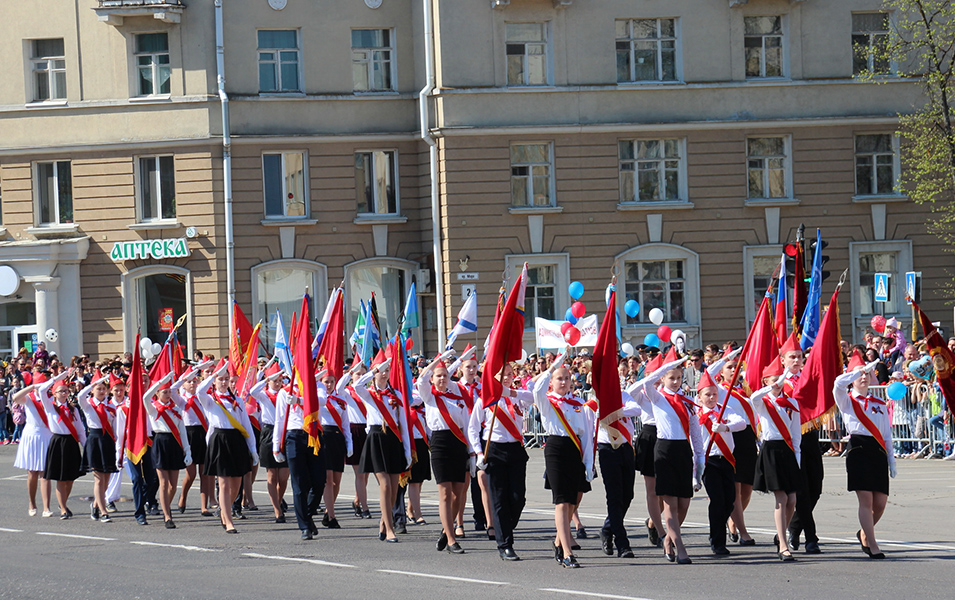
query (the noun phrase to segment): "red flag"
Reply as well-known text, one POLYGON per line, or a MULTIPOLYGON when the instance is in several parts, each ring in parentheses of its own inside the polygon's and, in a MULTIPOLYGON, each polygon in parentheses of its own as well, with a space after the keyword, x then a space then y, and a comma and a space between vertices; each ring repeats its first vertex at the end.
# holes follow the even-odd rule
POLYGON ((950 411, 955 412, 955 370, 955 355, 951 352, 933 324, 917 304, 913 300, 912 305, 918 315, 925 339, 936 375, 938 384, 945 399, 950 411))
POLYGON ((793 297, 792 326, 792 330, 798 330, 800 321, 808 303, 808 292, 805 281, 804 260, 804 252, 801 240, 793 245, 796 247, 794 276, 793 297))
POLYGON ((792 394, 799 404, 801 422, 804 424, 823 415, 835 405, 833 390, 836 377, 843 373, 843 365, 840 345, 841 335, 839 319, 838 298, 840 287, 838 285, 833 294, 808 358, 792 394))
POLYGON ((774 358, 778 357, 779 348, 774 327, 770 314, 770 300, 768 292, 764 297, 757 312, 756 319, 750 332, 748 338, 752 340, 745 355, 740 358, 746 362, 746 372, 745 381, 751 390, 756 390, 762 387, 761 382, 761 374, 764 368, 771 363, 774 358))
POLYGON ((125 450, 126 455, 132 463, 138 464, 151 444, 148 434, 147 425, 147 415, 143 403, 144 388, 143 379, 143 369, 140 357, 140 350, 139 346, 140 338, 137 332, 132 361, 132 368, 127 383, 129 394, 129 406, 126 423, 125 450))
MULTIPOLYGON (((399 393, 405 417, 405 423, 410 424, 411 420, 412 383, 411 379, 410 366, 407 360, 405 345, 403 337, 400 331, 391 342, 391 361, 389 379, 390 386, 399 393)), ((405 427, 399 432, 406 456, 416 456, 411 440, 410 425, 405 427)))
POLYGON ((232 329, 230 334, 229 353, 229 370, 230 376, 237 376, 237 371, 244 362, 246 351, 252 336, 252 326, 242 311, 237 302, 233 302, 233 310, 232 329))
POLYGON ((616 329, 616 299, 615 290, 611 292, 605 317, 600 327, 592 359, 592 378, 593 386, 598 402, 599 420, 607 428, 612 446, 617 447, 624 442, 629 442, 621 432, 612 425, 622 417, 623 406, 619 375, 617 369, 618 359, 616 329))
POLYGON ((173 355, 172 346, 168 338, 157 356, 149 371, 149 378, 151 383, 155 383, 169 373, 173 372, 173 355))
POLYGON ((297 313, 293 311, 289 333, 289 355, 294 356, 295 347, 296 341, 296 335, 298 324, 297 318, 297 313))
POLYGON ((325 333, 318 351, 316 359, 324 357, 325 367, 328 371, 328 375, 334 377, 337 381, 342 375, 344 360, 344 327, 343 294, 342 288, 337 288, 333 302, 332 309, 325 333))
POLYGON ((491 331, 484 367, 482 371, 482 387, 481 391, 482 405, 486 408, 496 403, 502 395, 503 387, 500 378, 504 363, 521 359, 524 327, 524 299, 528 276, 526 262, 519 277, 506 301, 505 305, 498 320, 491 331))
POLYGON ((173 340, 174 346, 172 354, 173 355, 172 364, 175 378, 179 377, 186 371, 185 361, 185 357, 182 346, 178 341, 178 337, 174 337, 173 340))
POLYGON ((255 377, 257 370, 258 354, 260 342, 259 332, 261 327, 261 322, 258 322, 252 331, 248 345, 244 353, 244 359, 242 365, 237 369, 238 379, 236 392, 240 398, 244 398, 248 396, 249 392, 254 384, 255 377))
POLYGON ((303 401, 303 429, 308 433, 308 445, 314 449, 314 455, 318 454, 321 446, 319 438, 320 429, 319 414, 319 401, 312 360, 310 343, 311 339, 309 312, 309 298, 306 293, 303 298, 301 317, 298 323, 298 329, 292 337, 295 347, 293 355, 293 381, 303 401))

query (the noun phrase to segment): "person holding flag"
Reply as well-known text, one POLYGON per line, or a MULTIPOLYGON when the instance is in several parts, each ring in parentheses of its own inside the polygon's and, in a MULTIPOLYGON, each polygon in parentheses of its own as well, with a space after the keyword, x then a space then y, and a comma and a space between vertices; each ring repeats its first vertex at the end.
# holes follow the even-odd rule
MULTIPOLYGON (((656 496, 656 490, 654 463, 654 455, 657 438, 657 425, 652 409, 649 405, 642 405, 641 428, 635 447, 635 469, 643 475, 646 499, 646 504, 649 516, 645 522, 648 533, 648 541, 652 546, 661 547, 662 541, 660 533, 665 531, 663 526, 662 513, 663 509, 661 500, 656 496)), ((663 356, 659 353, 643 365, 644 373, 651 373, 663 365, 663 356)), ((639 403, 643 397, 639 390, 641 386, 639 380, 627 387, 625 392, 639 403)))
POLYGON ((44 374, 38 372, 33 374, 32 383, 24 387, 13 395, 11 402, 25 407, 27 420, 18 445, 14 466, 27 471, 27 483, 29 503, 28 513, 31 517, 37 514, 36 494, 38 486, 40 488, 42 504, 42 517, 50 517, 54 514, 50 511, 51 483, 44 476, 47 453, 52 434, 48 426, 48 419, 41 403, 36 399, 38 394, 47 392, 53 384, 44 374))
POLYGON ((193 463, 191 449, 181 410, 174 404, 169 383, 175 374, 171 370, 152 385, 143 395, 143 403, 154 434, 153 443, 151 447, 152 459, 160 483, 159 490, 159 502, 164 518, 165 529, 176 529, 171 513, 171 504, 178 482, 179 472, 193 463))
POLYGON ((355 390, 354 386, 356 381, 367 372, 367 367, 362 361, 360 356, 356 354, 352 367, 349 371, 351 381, 346 389, 347 394, 343 396, 348 405, 348 420, 350 425, 353 448, 352 454, 346 457, 345 463, 352 467, 355 477, 355 496, 351 505, 357 518, 371 518, 367 496, 367 488, 368 474, 361 472, 359 466, 363 449, 367 438, 367 409, 364 402, 355 390))
POLYGON ((78 412, 69 405, 69 389, 65 379, 70 375, 70 371, 64 371, 52 379, 51 387, 38 390, 37 396, 44 409, 52 436, 46 457, 45 479, 56 482, 56 497, 61 512, 60 519, 65 520, 74 516, 67 505, 74 481, 83 475, 81 449, 86 443, 86 430, 78 412))
POLYGON ((897 471, 892 438, 891 421, 885 401, 869 394, 869 389, 878 360, 865 365, 860 353, 856 349, 846 368, 847 372, 836 378, 833 388, 835 403, 841 413, 849 438, 846 465, 848 483, 847 490, 856 493, 859 505, 859 519, 861 528, 856 535, 863 552, 873 559, 885 559, 876 541, 874 528, 880 520, 886 507, 889 490, 889 477, 895 478, 897 471))
POLYGON ((97 371, 92 381, 78 393, 77 403, 84 413, 89 430, 84 451, 84 466, 94 474, 93 500, 91 504, 91 518, 106 523, 111 521, 107 507, 106 492, 110 474, 118 471, 115 464, 116 442, 115 426, 116 420, 116 408, 109 403, 107 384, 110 376, 103 376, 97 371))
MULTIPOLYGON (((475 468, 472 475, 465 478, 469 481, 470 495, 473 511, 475 530, 480 531, 486 529, 489 540, 494 541, 497 534, 490 518, 491 504, 486 472, 475 468)), ((473 412, 475 404, 480 404, 480 381, 478 372, 479 366, 475 357, 476 353, 476 348, 468 344, 462 354, 448 367, 449 374, 452 378, 460 369, 461 375, 457 382, 468 392, 465 398, 469 412, 473 412)), ((455 521, 463 527, 465 503, 462 503, 455 521)))
POLYGON ((212 477, 204 474, 203 466, 207 449, 206 438, 208 430, 208 420, 196 395, 197 377, 202 374, 203 379, 211 375, 211 370, 215 363, 211 361, 205 361, 185 371, 171 386, 171 394, 182 415, 189 443, 193 456, 193 463, 186 466, 186 472, 183 480, 177 508, 181 514, 185 512, 188 493, 198 474, 200 495, 200 514, 205 517, 211 517, 210 500, 214 494, 214 481, 212 477))
POLYGON ((326 481, 324 492, 325 513, 322 520, 323 526, 333 529, 341 528, 335 516, 335 504, 340 492, 346 457, 353 455, 353 442, 348 414, 348 404, 344 398, 348 395, 347 387, 351 380, 351 373, 345 372, 336 383, 335 377, 324 370, 317 387, 319 396, 324 396, 324 401, 321 402, 320 421, 323 434, 323 449, 325 453, 326 481))
POLYGON ((258 451, 260 465, 266 469, 267 488, 275 517, 275 523, 285 523, 283 500, 289 477, 288 465, 286 461, 277 461, 272 451, 278 401, 278 397, 285 383, 284 378, 285 374, 277 360, 273 358, 266 366, 263 378, 251 388, 249 395, 256 399, 261 412, 261 427, 258 451))

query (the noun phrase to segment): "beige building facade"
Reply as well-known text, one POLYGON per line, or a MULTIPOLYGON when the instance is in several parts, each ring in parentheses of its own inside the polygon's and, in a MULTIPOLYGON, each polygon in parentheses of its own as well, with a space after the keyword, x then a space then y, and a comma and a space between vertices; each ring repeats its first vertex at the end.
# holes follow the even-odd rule
POLYGON ((350 324, 373 291, 387 332, 393 333, 412 279, 416 280, 423 325, 415 333, 417 348, 434 355, 468 293, 478 293, 480 339, 490 324, 503 270, 512 278, 525 260, 532 268, 526 315, 561 319, 571 302, 566 287, 579 279, 589 312, 600 312, 605 286, 616 272, 620 304, 636 298, 642 313, 623 324, 623 339, 637 343, 653 330, 646 312, 660 306, 670 327, 686 331, 692 345, 742 338, 783 246, 803 223, 810 238, 821 227, 830 259, 822 296, 828 298, 841 270, 850 269, 841 307, 844 336, 858 339, 875 311, 910 319, 902 296, 905 272, 922 271, 923 308, 939 313, 945 300, 934 295, 951 260, 925 226, 929 213, 895 189, 899 173, 897 117, 921 102, 916 86, 892 76, 892 65, 864 64, 853 47, 878 43, 892 19, 877 0, 706 0, 477 0, 81 0, 65 10, 57 0, 35 0, 1 7, 5 61, 0 67, 0 168, 3 237, 0 243, 0 356, 55 328, 59 353, 113 354, 129 349, 138 330, 156 340, 165 335, 162 322, 188 315, 181 336, 194 349, 219 354, 227 347, 230 297, 274 339, 276 310, 288 324, 306 286, 320 315, 330 289, 344 282, 350 324), (891 273, 890 303, 873 302, 875 272, 891 273), (877 85, 852 77, 864 66, 880 72, 877 85))

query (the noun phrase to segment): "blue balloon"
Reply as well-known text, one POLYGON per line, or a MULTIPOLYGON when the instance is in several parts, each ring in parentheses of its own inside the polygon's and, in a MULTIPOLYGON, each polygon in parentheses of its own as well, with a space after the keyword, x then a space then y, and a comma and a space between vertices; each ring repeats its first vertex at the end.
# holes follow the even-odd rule
POLYGON ((886 393, 889 398, 895 401, 899 401, 906 397, 907 391, 907 386, 901 382, 894 382, 886 387, 886 393))
POLYGON ((568 292, 572 299, 577 300, 583 295, 584 291, 584 287, 582 283, 578 281, 575 281, 570 284, 568 288, 568 292))
POLYGON ((565 313, 565 321, 569 322, 572 324, 576 324, 578 320, 579 319, 575 316, 574 316, 570 308, 569 307, 565 313))
POLYGON ((644 344, 651 347, 658 348, 661 342, 659 338, 656 334, 651 333, 646 335, 644 339, 644 344))
POLYGON ((624 307, 626 313, 628 317, 632 318, 636 318, 639 313, 639 305, 637 301, 631 299, 626 302, 624 307))

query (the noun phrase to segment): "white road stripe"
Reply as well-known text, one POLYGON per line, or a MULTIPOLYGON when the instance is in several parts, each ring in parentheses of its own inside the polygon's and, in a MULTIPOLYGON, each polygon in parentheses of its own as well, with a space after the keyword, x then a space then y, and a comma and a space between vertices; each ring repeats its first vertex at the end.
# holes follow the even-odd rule
POLYGON ((190 551, 207 552, 220 552, 223 550, 217 549, 211 549, 188 545, 168 544, 159 543, 144 541, 132 541, 129 543, 138 545, 174 548, 190 551))
POLYGON ((99 537, 93 536, 89 536, 74 534, 69 534, 49 532, 36 532, 37 535, 48 536, 63 537, 70 538, 91 540, 98 541, 116 541, 116 538, 99 537))
POLYGON ((510 582, 501 582, 475 579, 449 576, 404 571, 381 569, 377 572, 429 578, 456 581, 468 583, 474 583, 492 585, 510 585, 510 582))
POLYGON ((22 532, 23 530, 16 529, 4 528, 0 527, 0 532, 7 532, 11 533, 22 532))
POLYGON ((314 559, 310 559, 289 557, 269 555, 265 555, 256 553, 243 553, 243 556, 249 556, 247 557, 297 562, 301 562, 323 566, 328 566, 346 568, 358 568, 354 565, 351 565, 331 562, 314 559))
POLYGON ((617 595, 570 590, 551 588, 541 588, 537 591, 567 594, 618 600, 649 600, 645 598, 623 596, 617 595))

